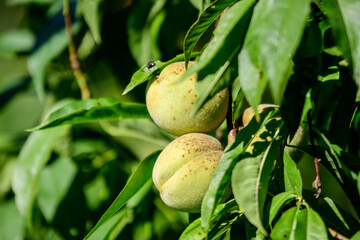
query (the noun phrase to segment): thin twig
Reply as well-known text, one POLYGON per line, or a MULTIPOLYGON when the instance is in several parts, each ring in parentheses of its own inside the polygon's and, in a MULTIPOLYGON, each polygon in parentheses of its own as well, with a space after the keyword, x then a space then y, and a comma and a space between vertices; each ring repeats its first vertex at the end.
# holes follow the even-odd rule
POLYGON ((322 190, 322 185, 320 172, 319 167, 319 163, 321 160, 322 159, 318 158, 314 141, 313 130, 311 115, 311 110, 309 110, 307 114, 307 118, 309 127, 309 131, 310 141, 311 144, 314 157, 314 162, 316 173, 316 178, 314 182, 313 181, 313 186, 317 191, 315 194, 315 198, 319 198, 320 195, 322 190))
POLYGON ((342 235, 334 230, 330 228, 328 228, 329 231, 332 236, 333 237, 340 240, 348 240, 348 238, 342 235))
POLYGON ((63 14, 65 23, 66 31, 68 36, 69 44, 68 43, 69 57, 70 61, 72 70, 78 85, 80 89, 82 99, 84 100, 90 98, 90 93, 85 76, 81 70, 80 62, 79 62, 77 54, 75 45, 73 40, 72 29, 72 25, 70 13, 70 5, 69 0, 63 0, 63 14))

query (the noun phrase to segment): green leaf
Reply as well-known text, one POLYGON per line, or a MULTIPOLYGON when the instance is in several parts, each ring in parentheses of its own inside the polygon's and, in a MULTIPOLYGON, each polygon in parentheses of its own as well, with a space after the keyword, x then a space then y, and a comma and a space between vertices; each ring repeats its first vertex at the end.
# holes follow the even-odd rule
POLYGON ((2 201, 0 205, 0 239, 24 239, 24 232, 23 230, 24 228, 22 219, 17 208, 14 200, 10 200, 12 201, 2 201))
POLYGON ((357 187, 359 195, 360 197, 360 171, 357 178, 357 187))
POLYGON ((279 239, 277 240, 286 239, 290 239, 291 232, 295 230, 296 222, 296 218, 299 211, 298 207, 292 207, 283 213, 282 215, 275 225, 275 226, 272 230, 270 236, 271 239, 279 239))
POLYGON ((294 192, 298 194, 298 196, 301 196, 302 192, 302 181, 299 169, 298 169, 296 164, 291 158, 288 153, 284 151, 283 159, 284 163, 284 175, 285 191, 292 192, 294 192))
POLYGON ((360 222, 347 212, 345 211, 331 199, 327 197, 321 197, 317 199, 314 198, 314 192, 310 191, 303 191, 303 195, 306 201, 314 210, 320 214, 328 226, 345 236, 349 237, 355 233, 360 228, 360 222))
POLYGON ((195 23, 191 27, 187 33, 184 40, 184 48, 185 60, 186 68, 190 59, 191 53, 195 46, 198 41, 204 33, 211 25, 221 14, 225 9, 235 2, 235 0, 224 0, 220 1, 215 1, 203 11, 195 23))
MULTIPOLYGON (((234 99, 232 105, 232 122, 234 122, 240 119, 241 115, 243 112, 245 107, 244 100, 244 93, 241 88, 239 88, 235 96, 233 93, 234 99)), ((235 80, 234 82, 238 82, 240 80, 236 79, 235 80)))
POLYGON ((3 32, 5 33, 0 34, 0 54, 4 53, 7 54, 15 54, 19 52, 30 51, 33 46, 35 42, 35 38, 33 34, 29 30, 25 29, 16 29, 18 30, 14 30, 3 32))
MULTIPOLYGON (((156 65, 150 68, 147 67, 147 64, 143 65, 139 70, 134 73, 129 84, 126 87, 123 93, 123 95, 129 92, 137 86, 144 82, 145 82, 151 79, 157 75, 168 65, 175 62, 183 61, 184 59, 184 54, 179 54, 174 58, 166 62, 156 61, 154 61, 155 64, 156 65)), ((192 53, 191 57, 195 57, 199 55, 199 54, 199 52, 192 53)))
MULTIPOLYGON (((190 240, 205 239, 206 237, 211 235, 217 232, 217 228, 213 229, 212 228, 208 234, 201 228, 201 218, 199 218, 194 221, 184 230, 179 239, 182 240, 190 240)), ((222 219, 223 220, 227 217, 230 210, 232 208, 236 206, 236 204, 235 200, 230 200, 230 201, 224 204, 220 204, 215 210, 210 222, 211 226, 217 226, 217 224, 222 223, 222 219)))
POLYGON ((316 2, 320 8, 327 16, 331 25, 333 26, 333 35, 336 39, 341 50, 343 54, 350 62, 352 66, 353 76, 358 86, 360 87, 360 17, 358 13, 360 12, 360 2, 356 0, 327 0, 329 1, 316 0, 316 2))
POLYGON ((238 51, 241 46, 245 36, 252 12, 253 6, 256 1, 254 0, 244 0, 234 4, 225 13, 220 20, 216 29, 214 32, 214 36, 212 40, 203 51, 195 64, 191 66, 179 80, 179 82, 187 78, 196 72, 199 73, 198 77, 198 81, 200 81, 207 75, 216 72, 219 67, 224 65, 231 55, 238 51))
POLYGON ((116 213, 110 218, 106 221, 87 238, 87 239, 92 240, 97 240, 101 239, 105 240, 112 239, 114 238, 110 238, 111 234, 114 230, 119 224, 124 217, 126 217, 128 210, 127 208, 123 209, 122 209, 116 213))
POLYGON ((275 160, 278 156, 281 144, 281 135, 283 123, 280 119, 270 119, 262 129, 258 132, 243 158, 236 164, 233 171, 231 180, 233 193, 238 204, 243 211, 247 219, 255 226, 266 236, 269 236, 263 224, 264 205, 267 193, 268 185, 275 160))
POLYGON ((97 99, 92 99, 73 102, 66 105, 52 113, 50 115, 47 120, 40 125, 29 130, 31 131, 55 127, 67 124, 75 124, 88 122, 92 122, 104 120, 134 119, 141 118, 148 118, 150 117, 147 111, 146 105, 138 103, 124 102, 111 98, 101 98, 97 99))
POLYGON ((101 18, 100 14, 101 12, 99 8, 100 4, 102 0, 83 0, 80 2, 81 6, 81 10, 84 17, 84 19, 89 28, 92 35, 96 43, 99 44, 101 43, 101 31, 100 27, 101 23, 101 18))
POLYGON ((146 158, 142 160, 134 172, 130 177, 126 185, 125 186, 111 205, 92 229, 84 239, 88 239, 92 234, 97 229, 105 222, 123 207, 133 195, 137 193, 143 186, 147 182, 151 179, 153 167, 157 158, 161 151, 157 151, 146 158))
POLYGON ((328 239, 327 230, 325 225, 323 221, 317 212, 316 213, 313 209, 309 208, 308 210, 307 208, 307 222, 306 235, 306 239, 312 240, 313 238, 314 240, 321 239, 328 239))
POLYGON ((295 193, 291 192, 282 192, 273 197, 271 202, 269 216, 269 225, 272 226, 272 223, 275 218, 281 209, 287 204, 295 200, 296 200, 297 195, 295 193))
MULTIPOLYGON (((37 94, 40 99, 44 99, 44 88, 45 70, 46 66, 66 48, 68 44, 68 38, 65 27, 64 27, 48 37, 48 39, 44 40, 40 46, 30 55, 28 62, 28 66, 29 72, 32 77, 32 80, 37 94)), ((80 21, 73 23, 72 28, 73 33, 79 32, 81 25, 80 21)))
MULTIPOLYGON (((355 207, 360 205, 360 199, 358 195, 354 190, 356 187, 356 174, 344 164, 344 160, 346 159, 346 155, 342 149, 336 145, 331 143, 327 136, 323 133, 318 130, 316 130, 322 140, 324 144, 327 149, 325 149, 325 155, 323 159, 327 160, 323 164, 341 185, 344 191, 355 208, 358 214, 360 210, 355 207)), ((355 170, 356 163, 351 167, 355 170)), ((358 160, 357 158, 354 159, 358 160)))
POLYGON ((224 192, 227 187, 230 180, 232 171, 237 161, 239 156, 244 153, 252 138, 251 136, 255 134, 259 128, 261 128, 265 121, 272 117, 276 113, 272 112, 268 114, 270 115, 260 114, 260 118, 263 124, 257 123, 254 118, 247 126, 237 133, 235 140, 229 143, 225 149, 223 154, 213 175, 210 183, 209 188, 205 195, 203 200, 201 209, 202 223, 202 227, 206 233, 210 226, 210 221, 213 213, 216 207, 219 203, 224 192))
POLYGON ((57 140, 68 132, 69 128, 67 125, 62 127, 31 133, 20 153, 18 163, 14 170, 12 182, 13 189, 15 196, 16 203, 21 215, 24 217, 26 223, 31 230, 32 226, 32 215, 33 207, 37 192, 40 173, 50 158, 53 149, 57 140))
POLYGON ((52 222, 55 215, 58 207, 61 202, 66 195, 74 179, 75 175, 77 171, 76 166, 72 161, 72 160, 65 157, 61 158, 60 156, 55 162, 48 166, 44 168, 40 174, 39 179, 39 187, 37 199, 39 207, 43 214, 45 218, 48 222, 52 222))
POLYGON ((328 239, 327 231, 324 223, 318 214, 314 210, 310 209, 306 209, 300 210, 299 206, 297 207, 293 207, 288 210, 284 213, 276 224, 270 235, 271 239, 308 239, 306 240, 328 239))
POLYGON ((352 236, 350 240, 360 240, 360 231, 357 232, 357 233, 352 236))
MULTIPOLYGON (((203 80, 198 82, 196 86, 196 92, 198 96, 196 99, 194 106, 193 106, 191 114, 196 115, 197 111, 198 112, 208 99, 214 95, 214 88, 220 83, 221 79, 226 78, 225 73, 228 68, 230 64, 231 58, 228 61, 216 71, 216 73, 207 75, 203 80)), ((227 84, 225 84, 225 88, 227 84)))
POLYGON ((285 0, 279 1, 260 0, 255 7, 254 12, 245 40, 244 45, 239 55, 239 76, 242 88, 249 103, 254 108, 261 102, 262 96, 268 83, 270 83, 270 90, 275 103, 279 104, 286 86, 289 75, 292 65, 291 59, 300 41, 305 24, 305 22, 310 10, 308 1, 299 0, 289 1, 285 0))
POLYGON ((153 1, 141 0, 132 4, 133 6, 131 10, 127 19, 128 45, 132 55, 136 61, 139 66, 143 65, 147 62, 154 59, 161 59, 161 53, 158 44, 158 39, 160 30, 163 23, 165 19, 166 13, 164 7, 167 1, 165 0, 153 1))

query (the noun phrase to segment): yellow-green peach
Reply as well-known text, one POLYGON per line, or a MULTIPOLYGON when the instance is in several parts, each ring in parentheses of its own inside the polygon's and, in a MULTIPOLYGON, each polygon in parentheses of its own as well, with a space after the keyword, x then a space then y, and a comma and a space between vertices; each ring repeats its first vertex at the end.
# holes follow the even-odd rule
POLYGON ((153 168, 153 181, 156 187, 160 191, 160 196, 164 203, 170 207, 181 211, 190 212, 200 212, 202 200, 209 186, 210 181, 214 172, 223 153, 223 149, 220 142, 215 138, 205 134, 199 133, 190 133, 179 137, 166 146, 159 156, 153 168))
MULTIPOLYGON (((255 112, 253 108, 251 107, 250 107, 246 109, 245 110, 243 114, 242 121, 244 127, 248 125, 253 117, 255 116, 255 112)), ((264 110, 268 109, 272 109, 279 108, 279 106, 278 105, 270 104, 261 104, 257 106, 257 111, 258 113, 262 113, 264 110)))
MULTIPOLYGON (((196 132, 205 133, 210 133, 219 127, 226 117, 229 95, 228 89, 223 89, 208 101, 204 105, 194 117, 191 113, 198 95, 195 91, 195 87, 197 80, 197 75, 196 73, 179 83, 178 81, 185 71, 185 62, 177 62, 169 65, 162 70, 159 76, 148 88, 146 96, 146 104, 150 115, 157 125, 168 132, 178 136, 188 133, 196 132)), ((190 61, 189 66, 195 63, 190 61)))

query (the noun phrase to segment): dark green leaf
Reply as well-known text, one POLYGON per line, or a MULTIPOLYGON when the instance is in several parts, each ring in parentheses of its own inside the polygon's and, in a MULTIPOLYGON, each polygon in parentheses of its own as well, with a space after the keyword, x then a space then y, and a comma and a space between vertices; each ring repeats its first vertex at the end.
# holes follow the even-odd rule
POLYGON ((306 19, 309 13, 309 2, 301 0, 289 1, 273 1, 263 0, 258 2, 254 10, 254 14, 249 27, 245 40, 244 45, 239 55, 239 76, 242 88, 249 103, 254 108, 261 102, 262 96, 267 85, 270 84, 270 90, 275 103, 279 104, 286 86, 292 64, 291 58, 300 42, 306 19))
POLYGON ((202 12, 198 19, 191 27, 187 33, 184 40, 184 48, 185 60, 186 68, 190 59, 191 53, 195 46, 198 41, 204 33, 226 8, 230 6, 236 0, 224 0, 220 1, 215 1, 202 12))
POLYGON ((360 86, 360 15, 358 14, 360 11, 360 2, 356 0, 330 0, 326 1, 320 0, 316 0, 316 2, 329 19, 330 22, 333 27, 333 34, 336 39, 341 50, 343 54, 350 62, 352 64, 353 76, 358 86, 360 86))
POLYGON ((283 125, 283 120, 273 118, 269 120, 263 128, 261 128, 254 138, 243 159, 238 162, 234 168, 232 175, 232 188, 235 199, 249 221, 259 229, 266 237, 268 234, 263 224, 264 206, 269 182, 275 159, 279 157, 279 151, 281 144, 283 125))
POLYGON ((285 191, 292 192, 294 192, 298 194, 298 196, 301 196, 302 192, 302 181, 299 169, 298 169, 296 164, 291 158, 288 153, 284 151, 283 159, 284 163, 284 175, 285 191))
POLYGON ((327 197, 321 197, 317 199, 314 198, 314 192, 310 191, 304 191, 303 194, 306 201, 314 210, 320 214, 328 226, 345 236, 349 237, 355 233, 360 228, 360 224, 358 220, 357 220, 351 215, 338 206, 333 200, 327 197))
POLYGON ((219 67, 224 65, 228 58, 238 51, 241 46, 245 36, 255 0, 244 0, 234 4, 222 17, 219 22, 212 40, 203 51, 195 64, 191 66, 179 80, 181 81, 187 78, 196 72, 199 73, 198 80, 199 82, 207 75, 216 72, 219 67))
POLYGON ((278 215, 280 210, 288 203, 292 202, 292 201, 296 200, 297 194, 290 192, 283 192, 279 194, 278 194, 272 198, 269 215, 269 225, 272 226, 272 223, 276 216, 277 215, 278 215))
POLYGON ((68 126, 62 126, 62 127, 31 133, 20 153, 18 163, 14 170, 12 184, 15 197, 16 203, 21 215, 23 216, 27 225, 32 229, 32 214, 34 202, 36 197, 40 173, 50 158, 53 149, 57 140, 68 132, 69 128, 68 126))
POLYGON ((230 180, 232 171, 237 161, 239 156, 244 153, 247 148, 252 137, 265 122, 276 113, 272 112, 267 116, 260 113, 260 117, 263 123, 263 124, 258 124, 254 119, 250 122, 248 126, 239 131, 234 141, 230 142, 225 149, 223 154, 213 175, 207 192, 204 197, 202 204, 201 210, 202 222, 202 228, 206 231, 210 228, 210 221, 213 213, 217 205, 220 201, 222 196, 226 189, 230 180))
MULTIPOLYGON (((234 122, 240 119, 242 112, 243 114, 244 108, 244 93, 240 87, 236 95, 233 94, 233 100, 234 98, 232 105, 233 103, 232 112, 232 118, 233 116, 232 122, 234 122)), ((237 81, 239 80, 234 80, 237 81)))
POLYGON ((157 151, 146 158, 142 160, 134 172, 129 179, 127 183, 123 189, 112 204, 88 234, 85 239, 89 238, 92 234, 97 229, 105 222, 123 207, 133 195, 137 193, 143 186, 146 183, 151 179, 153 167, 157 158, 160 153, 161 152, 157 151))
MULTIPOLYGON (((184 56, 183 54, 179 54, 174 58, 166 62, 156 61, 154 61, 156 65, 150 68, 147 68, 147 64, 143 65, 139 70, 134 73, 129 84, 126 87, 123 93, 123 95, 129 92, 134 88, 142 83, 147 81, 159 74, 166 66, 172 63, 182 61, 184 60, 184 56)), ((199 55, 199 53, 195 52, 196 53, 192 53, 191 57, 195 57, 199 55)))
POLYGON ((359 196, 360 194, 360 171, 357 178, 357 185, 359 196))
POLYGON ((213 91, 216 85, 218 85, 222 78, 226 78, 228 76, 224 76, 226 71, 228 68, 230 64, 231 59, 225 63, 225 64, 218 69, 216 73, 207 75, 203 80, 197 83, 196 88, 196 92, 198 96, 196 100, 192 110, 192 113, 194 116, 211 96, 212 98, 211 94, 213 91))
POLYGON ((88 122, 92 122, 104 120, 132 119, 143 118, 148 118, 150 117, 144 104, 135 103, 127 102, 123 102, 116 99, 108 98, 100 98, 98 99, 92 99, 79 101, 70 103, 50 114, 47 120, 40 125, 30 130, 32 131, 55 127, 67 124, 75 124, 88 122))
MULTIPOLYGON (((198 218, 189 225, 185 230, 180 237, 180 240, 191 240, 202 239, 206 238, 207 234, 206 233, 201 227, 201 218, 198 218)), ((230 201, 224 204, 217 206, 211 219, 211 223, 209 223, 213 226, 217 224, 222 222, 222 219, 226 218, 228 213, 230 209, 236 206, 236 204, 235 200, 230 200, 230 201)), ((211 230, 216 233, 217 228, 213 229, 212 228, 208 234, 209 235, 211 235, 211 230)))

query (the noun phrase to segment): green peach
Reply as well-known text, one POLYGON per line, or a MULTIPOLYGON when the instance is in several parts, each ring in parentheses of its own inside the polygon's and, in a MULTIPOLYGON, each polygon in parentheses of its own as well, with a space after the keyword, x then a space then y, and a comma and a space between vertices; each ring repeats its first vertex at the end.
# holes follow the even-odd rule
MULTIPOLYGON (((195 90, 195 86, 197 81, 197 74, 194 74, 178 84, 179 79, 186 71, 184 62, 177 62, 169 65, 163 69, 159 76, 148 88, 146 96, 146 104, 150 115, 157 125, 168 132, 178 136, 191 132, 210 133, 220 126, 226 117, 229 95, 228 88, 219 92, 208 101, 204 105, 194 117, 191 113, 197 97, 195 90)), ((189 65, 190 67, 195 62, 190 62, 189 65)))
POLYGON ((202 200, 209 186, 210 181, 220 159, 223 153, 223 149, 220 142, 215 138, 205 134, 199 133, 190 133, 182 136, 171 142, 160 154, 154 166, 153 173, 153 181, 156 187, 160 191, 160 196, 164 203, 169 206, 178 210, 188 212, 199 212, 201 207, 202 200))
MULTIPOLYGON (((250 107, 246 109, 245 110, 243 114, 242 121, 244 127, 248 125, 251 120, 255 115, 255 112, 253 108, 251 107, 250 107)), ((279 106, 278 105, 270 104, 261 104, 257 106, 257 111, 258 113, 262 113, 264 110, 268 109, 272 109, 279 108, 279 106)))

